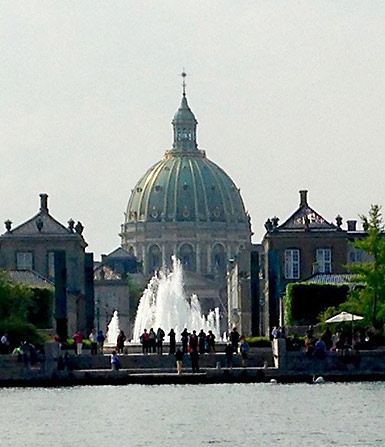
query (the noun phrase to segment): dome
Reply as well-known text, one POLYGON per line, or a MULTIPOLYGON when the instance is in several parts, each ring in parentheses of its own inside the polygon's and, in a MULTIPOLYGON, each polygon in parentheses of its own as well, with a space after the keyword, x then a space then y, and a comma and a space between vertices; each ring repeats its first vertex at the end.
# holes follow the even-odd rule
POLYGON ((196 151, 196 153, 188 153, 170 150, 166 155, 164 159, 152 166, 138 182, 132 191, 127 208, 126 223, 134 220, 143 221, 207 221, 230 222, 247 222, 247 217, 239 190, 228 175, 217 165, 206 157, 204 151, 196 151))
POLYGON ((209 222, 213 221, 222 222, 247 222, 247 217, 242 199, 239 190, 229 176, 217 165, 206 157, 205 151, 197 149, 196 132, 197 120, 189 107, 184 91, 181 102, 172 122, 174 131, 174 140, 172 149, 167 151, 163 159, 151 167, 137 183, 132 191, 126 213, 126 223, 134 221, 182 221, 209 222))

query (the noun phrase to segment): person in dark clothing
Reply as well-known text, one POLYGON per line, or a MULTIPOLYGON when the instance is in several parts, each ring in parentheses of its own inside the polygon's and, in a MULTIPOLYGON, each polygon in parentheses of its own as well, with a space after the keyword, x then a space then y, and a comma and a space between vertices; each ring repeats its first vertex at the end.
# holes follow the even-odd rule
POLYGON ((190 336, 189 345, 191 353, 193 351, 198 351, 198 337, 195 330, 194 329, 192 333, 190 336))
POLYGON ((234 351, 233 348, 232 343, 228 343, 226 346, 225 351, 227 368, 229 368, 231 369, 233 365, 233 355, 234 351))
POLYGON ((156 335, 153 329, 154 328, 150 328, 149 336, 150 350, 149 348, 150 353, 156 353, 156 348, 157 342, 156 335))
POLYGON ((187 330, 187 328, 185 328, 181 334, 182 347, 183 353, 187 353, 188 351, 187 347, 188 345, 188 338, 190 334, 189 333, 187 330))
POLYGON ((327 352, 328 351, 333 347, 332 334, 329 328, 327 328, 325 332, 323 334, 321 338, 321 339, 325 344, 327 352))
POLYGON ((236 327, 234 327, 230 334, 230 339, 232 346, 233 352, 235 352, 235 354, 238 350, 238 345, 240 336, 241 335, 237 332, 236 327))
POLYGON ((198 338, 199 352, 200 354, 204 354, 205 353, 205 349, 206 335, 202 328, 198 334, 198 338))
POLYGON ((199 373, 199 354, 196 348, 190 352, 191 363, 192 365, 192 372, 195 373, 199 373))
POLYGON ((165 336, 165 332, 159 327, 157 331, 156 337, 157 341, 157 353, 161 355, 163 354, 163 341, 165 336))
POLYGON ((178 349, 175 354, 176 361, 177 367, 177 372, 178 374, 182 374, 183 362, 183 357, 184 355, 182 351, 178 348, 178 349))
POLYGON ((118 335, 117 340, 117 352, 119 353, 123 353, 124 347, 124 343, 126 339, 126 337, 123 331, 121 330, 118 335))
POLYGON ((208 347, 209 352, 215 352, 215 335, 211 332, 213 331, 209 330, 207 335, 206 340, 208 347))
POLYGON ((173 329, 171 329, 168 335, 169 337, 169 353, 170 355, 175 353, 176 345, 176 335, 173 329))

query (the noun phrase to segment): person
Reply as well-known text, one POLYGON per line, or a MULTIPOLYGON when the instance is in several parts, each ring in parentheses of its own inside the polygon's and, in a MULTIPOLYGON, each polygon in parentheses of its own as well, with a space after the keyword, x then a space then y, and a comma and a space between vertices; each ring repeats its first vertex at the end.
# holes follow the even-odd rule
POLYGON ((321 359, 325 358, 326 349, 326 345, 322 338, 316 342, 315 345, 314 352, 314 356, 319 359, 321 359))
POLYGON ((182 347, 183 353, 187 353, 188 351, 187 347, 188 345, 188 338, 190 334, 189 333, 187 330, 187 328, 185 328, 181 334, 182 347))
POLYGON ((120 331, 117 338, 117 349, 118 353, 123 353, 124 349, 124 343, 126 339, 126 337, 123 330, 120 330, 120 331))
POLYGON ((171 355, 175 353, 176 345, 176 335, 174 329, 170 329, 170 331, 168 335, 169 339, 169 355, 171 355))
POLYGON ((192 333, 190 336, 189 342, 189 346, 190 352, 194 351, 198 351, 198 337, 195 330, 194 329, 192 333))
POLYGON ((84 338, 82 333, 83 332, 79 331, 74 334, 73 338, 75 346, 75 352, 77 355, 81 355, 82 353, 83 338, 84 338))
MULTIPOLYGON (((191 349, 190 353, 191 362, 192 366, 192 372, 195 373, 199 373, 199 354, 196 346, 194 349, 191 349)), ((190 347, 191 348, 191 344, 190 347)))
POLYGON ((110 363, 111 361, 111 369, 114 370, 119 370, 121 366, 120 360, 115 350, 113 350, 111 356, 110 363))
POLYGON ((150 350, 149 348, 150 353, 156 353, 156 335, 153 329, 154 328, 150 328, 149 337, 149 344, 150 350))
POLYGON ((236 353, 238 350, 238 345, 240 336, 241 335, 237 332, 236 327, 234 327, 230 334, 230 341, 232 345, 233 351, 234 352, 236 353))
POLYGON ((323 334, 322 334, 321 340, 325 343, 326 349, 327 350, 329 351, 333 346, 332 333, 328 327, 323 334))
POLYGON ((1 347, 0 352, 4 354, 6 354, 8 351, 10 343, 8 339, 8 334, 6 333, 4 333, 1 338, 0 341, 0 345, 1 347))
POLYGON ((101 354, 103 354, 103 349, 104 345, 105 337, 102 330, 99 330, 97 337, 97 341, 100 355, 101 354))
POLYGON ((198 334, 198 338, 199 352, 200 354, 204 354, 205 352, 205 347, 206 335, 202 328, 198 334))
POLYGON ((249 345, 247 342, 245 337, 243 337, 242 340, 242 342, 240 346, 240 350, 242 359, 242 366, 247 366, 247 358, 249 349, 249 345))
POLYGON ((232 342, 228 342, 225 348, 226 362, 227 368, 228 368, 232 369, 233 363, 233 355, 234 351, 233 347, 232 342))
POLYGON ((97 345, 98 347, 97 338, 97 334, 95 329, 92 329, 92 330, 89 336, 89 339, 91 343, 91 355, 96 355, 97 353, 97 345))
POLYGON ((215 335, 211 332, 213 331, 209 330, 206 339, 208 347, 208 351, 211 352, 215 352, 215 335))
POLYGON ((157 331, 156 337, 157 341, 157 353, 161 355, 163 354, 163 341, 165 336, 165 332, 159 327, 157 331))
POLYGON ((149 349, 149 344, 150 338, 148 332, 147 334, 147 329, 144 329, 144 331, 142 335, 140 337, 140 341, 142 344, 142 350, 143 354, 147 354, 149 349))
POLYGON ((178 348, 175 354, 177 368, 177 372, 178 374, 182 374, 183 363, 183 359, 184 353, 178 348))

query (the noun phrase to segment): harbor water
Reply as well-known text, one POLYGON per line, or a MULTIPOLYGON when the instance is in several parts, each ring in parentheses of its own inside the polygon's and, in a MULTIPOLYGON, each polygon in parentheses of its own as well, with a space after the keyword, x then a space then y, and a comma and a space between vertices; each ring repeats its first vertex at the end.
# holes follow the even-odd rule
POLYGON ((134 385, 122 386, 88 386, 53 388, 0 388, 1 418, 0 445, 16 447, 55 447, 97 447, 128 446, 132 447, 223 446, 351 446, 385 446, 385 383, 379 382, 355 383, 294 384, 288 385, 263 383, 253 384, 147 386, 134 385))

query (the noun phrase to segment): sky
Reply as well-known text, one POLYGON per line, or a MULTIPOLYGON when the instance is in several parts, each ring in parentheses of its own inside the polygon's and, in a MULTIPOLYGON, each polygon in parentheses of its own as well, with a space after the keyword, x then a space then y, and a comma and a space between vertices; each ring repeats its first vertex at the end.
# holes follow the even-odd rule
POLYGON ((15 226, 33 216, 39 210, 39 193, 49 193, 49 208, 52 215, 64 224, 71 218, 83 222, 85 238, 96 259, 120 246, 119 232, 132 188, 148 168, 163 157, 172 144, 172 118, 181 100, 181 71, 186 69, 188 102, 198 121, 198 144, 211 160, 223 168, 240 188, 246 208, 251 216, 254 243, 262 240, 266 218, 277 215, 282 222, 299 206, 298 190, 309 189, 309 205, 331 222, 339 213, 345 221, 367 213, 371 204, 385 205, 385 1, 288 0, 100 1, 11 0, 0 2, 0 194, 0 220, 10 219, 15 226))

